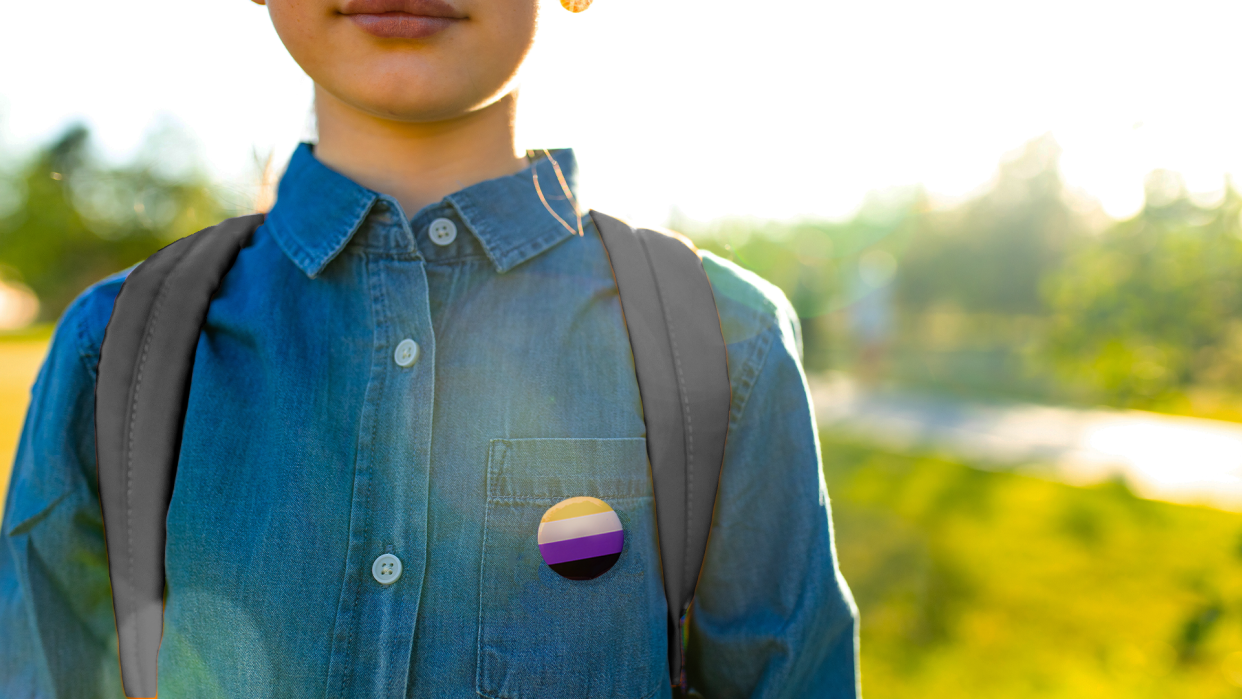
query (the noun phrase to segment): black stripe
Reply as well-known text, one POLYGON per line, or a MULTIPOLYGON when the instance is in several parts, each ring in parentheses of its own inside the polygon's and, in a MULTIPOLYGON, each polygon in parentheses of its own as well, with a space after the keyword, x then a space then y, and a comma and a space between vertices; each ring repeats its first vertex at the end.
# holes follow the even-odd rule
POLYGON ((595 578, 610 570, 622 554, 616 553, 554 564, 549 566, 553 571, 571 580, 587 580, 595 578))

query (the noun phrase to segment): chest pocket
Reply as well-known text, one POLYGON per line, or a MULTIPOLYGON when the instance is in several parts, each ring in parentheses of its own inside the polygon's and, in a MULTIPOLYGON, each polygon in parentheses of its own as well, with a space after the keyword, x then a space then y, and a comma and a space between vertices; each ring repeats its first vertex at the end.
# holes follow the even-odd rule
POLYGON ((477 692, 492 699, 580 698, 611 697, 640 699, 654 695, 667 675, 665 613, 645 438, 621 439, 541 439, 493 440, 489 451, 485 532, 481 570, 477 692), (609 504, 618 515, 625 533, 624 549, 611 569, 592 580, 570 580, 554 572, 542 559, 537 540, 538 525, 546 510, 557 502, 576 496, 596 497, 609 504))

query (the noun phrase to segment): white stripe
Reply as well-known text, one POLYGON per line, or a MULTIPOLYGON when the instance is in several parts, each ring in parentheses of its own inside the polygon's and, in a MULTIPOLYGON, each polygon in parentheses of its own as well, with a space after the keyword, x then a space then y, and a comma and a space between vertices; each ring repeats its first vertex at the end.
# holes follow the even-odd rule
POLYGON ((593 514, 541 523, 538 530, 538 544, 544 544, 622 530, 622 526, 615 511, 608 511, 593 514))

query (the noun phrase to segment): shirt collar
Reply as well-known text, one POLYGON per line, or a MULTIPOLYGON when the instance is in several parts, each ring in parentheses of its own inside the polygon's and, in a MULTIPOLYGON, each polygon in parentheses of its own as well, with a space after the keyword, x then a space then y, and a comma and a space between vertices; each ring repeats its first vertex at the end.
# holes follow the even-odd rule
MULTIPOLYGON (((483 248, 499 273, 506 271, 572 235, 545 207, 532 178, 532 169, 548 205, 570 226, 574 226, 574 208, 563 192, 552 163, 545 156, 540 158, 519 172, 470 185, 417 212, 404 223, 418 226, 433 211, 451 205, 483 248)), ((311 143, 303 142, 296 147, 277 189, 277 200, 265 220, 265 225, 287 256, 308 276, 314 278, 340 253, 363 224, 376 202, 383 198, 400 211, 392 197, 368 189, 323 164, 314 156, 311 143)), ((550 150, 574 198, 578 199, 576 159, 571 148, 550 150)))

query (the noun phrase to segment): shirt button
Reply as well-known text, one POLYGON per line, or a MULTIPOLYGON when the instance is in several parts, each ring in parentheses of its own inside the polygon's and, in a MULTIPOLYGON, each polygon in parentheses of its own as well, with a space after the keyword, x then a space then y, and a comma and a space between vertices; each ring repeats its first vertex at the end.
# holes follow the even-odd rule
POLYGON ((455 240, 457 233, 457 228, 455 224, 452 220, 445 218, 439 218, 432 221, 429 227, 429 236, 434 244, 441 246, 445 246, 450 244, 455 240))
POLYGON ((400 559, 394 555, 386 553, 377 557, 373 563, 372 570, 373 577, 382 584, 387 585, 391 584, 399 578, 402 572, 402 565, 400 559))
POLYGON ((403 340, 398 344, 394 353, 394 359, 397 365, 404 367, 408 367, 414 364, 418 360, 420 352, 418 344, 411 339, 408 338, 403 340))

